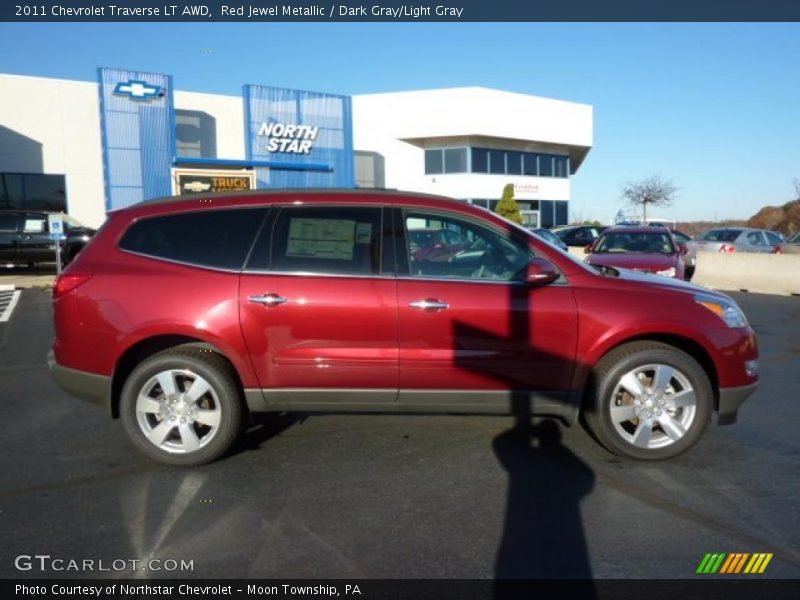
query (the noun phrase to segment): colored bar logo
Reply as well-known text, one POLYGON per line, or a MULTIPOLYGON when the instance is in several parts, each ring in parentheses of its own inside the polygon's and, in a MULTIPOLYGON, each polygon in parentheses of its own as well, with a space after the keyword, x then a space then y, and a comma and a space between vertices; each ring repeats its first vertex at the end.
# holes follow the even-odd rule
POLYGON ((696 574, 763 574, 772 558, 774 553, 707 553, 696 570, 696 574))

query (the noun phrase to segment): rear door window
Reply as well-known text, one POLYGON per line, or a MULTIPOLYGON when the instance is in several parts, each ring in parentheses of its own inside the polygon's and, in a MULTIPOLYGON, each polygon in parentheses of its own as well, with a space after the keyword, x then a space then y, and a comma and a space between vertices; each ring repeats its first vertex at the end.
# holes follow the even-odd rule
POLYGON ((193 265, 230 270, 241 270, 254 239, 267 213, 267 208, 245 209, 207 210, 145 218, 136 222, 126 231, 119 245, 122 250, 193 265))
MULTIPOLYGON (((269 270, 281 272, 295 272, 334 275, 351 275, 368 276, 380 274, 382 254, 382 208, 375 206, 293 206, 281 208, 276 217, 272 228, 269 270)), ((259 257, 254 257, 252 264, 259 264, 259 257)))

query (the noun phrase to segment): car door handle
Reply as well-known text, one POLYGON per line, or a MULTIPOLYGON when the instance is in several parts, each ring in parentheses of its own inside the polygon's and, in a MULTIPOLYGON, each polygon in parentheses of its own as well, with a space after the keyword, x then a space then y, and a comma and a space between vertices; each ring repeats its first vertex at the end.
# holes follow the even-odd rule
POLYGON ((410 307, 425 310, 443 310, 449 308, 449 304, 436 299, 424 299, 410 302, 409 305, 410 307))
POLYGON ((256 295, 252 295, 248 297, 248 301, 252 303, 260 304, 272 307, 280 305, 285 303, 289 300, 286 298, 274 293, 269 293, 261 296, 256 295))

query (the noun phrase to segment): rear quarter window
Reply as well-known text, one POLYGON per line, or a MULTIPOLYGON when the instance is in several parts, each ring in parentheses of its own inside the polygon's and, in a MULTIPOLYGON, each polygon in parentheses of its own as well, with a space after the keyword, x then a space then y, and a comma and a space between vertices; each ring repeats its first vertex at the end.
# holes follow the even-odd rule
POLYGON ((267 213, 268 208, 246 209, 208 210, 145 218, 132 224, 123 236, 119 244, 120 249, 157 258, 171 260, 205 267, 238 270, 242 268, 255 236, 267 213))

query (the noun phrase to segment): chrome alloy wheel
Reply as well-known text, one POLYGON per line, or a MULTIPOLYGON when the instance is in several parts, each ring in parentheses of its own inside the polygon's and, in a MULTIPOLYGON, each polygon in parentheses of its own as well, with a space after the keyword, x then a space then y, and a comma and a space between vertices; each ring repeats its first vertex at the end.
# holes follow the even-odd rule
POLYGON ((185 454, 194 452, 206 446, 218 432, 221 418, 221 410, 219 398, 207 380, 192 371, 173 369, 160 372, 145 383, 139 391, 136 401, 135 409, 137 422, 143 434, 153 445, 167 452, 175 454, 185 454))
POLYGON ((686 375, 674 367, 664 364, 645 364, 625 373, 617 382, 614 388, 609 406, 611 421, 617 433, 629 444, 644 449, 653 449, 666 447, 682 439, 691 426, 696 416, 697 402, 695 392, 686 375))

